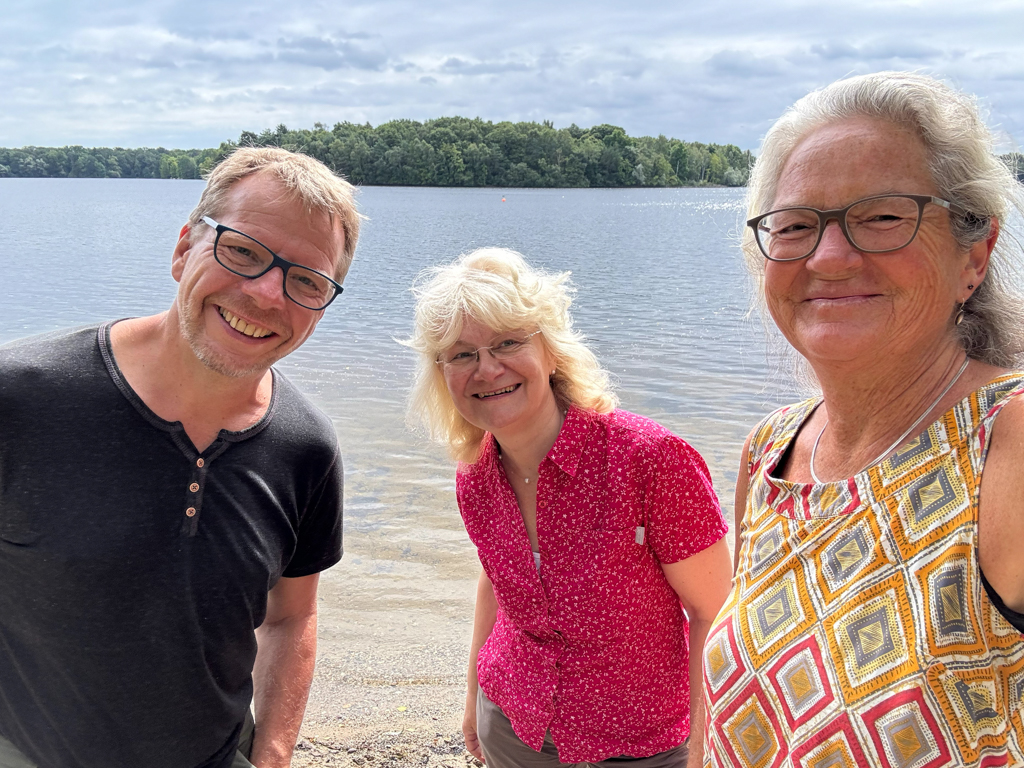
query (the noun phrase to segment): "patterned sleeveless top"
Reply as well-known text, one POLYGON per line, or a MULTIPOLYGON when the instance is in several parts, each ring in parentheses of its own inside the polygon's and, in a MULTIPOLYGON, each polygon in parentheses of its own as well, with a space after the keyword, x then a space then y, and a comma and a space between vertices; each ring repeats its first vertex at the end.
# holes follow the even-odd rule
POLYGON ((704 648, 706 766, 756 768, 853 768, 857 767, 1024 766, 1024 636, 999 613, 984 590, 976 556, 979 489, 993 422, 1004 404, 1024 392, 1024 373, 1000 377, 962 400, 914 440, 878 464, 847 480, 818 484, 789 483, 770 476, 817 400, 781 409, 767 418, 752 437, 749 460, 750 487, 742 524, 741 551, 732 594, 715 621, 704 648))

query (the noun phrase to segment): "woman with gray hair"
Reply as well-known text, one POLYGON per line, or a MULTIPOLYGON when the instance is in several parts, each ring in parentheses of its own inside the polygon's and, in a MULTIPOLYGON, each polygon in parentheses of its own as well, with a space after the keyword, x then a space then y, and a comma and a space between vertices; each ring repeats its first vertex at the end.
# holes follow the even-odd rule
POLYGON ((1020 210, 1021 188, 991 151, 991 139, 970 98, 924 75, 881 73, 843 80, 798 101, 769 131, 751 178, 745 252, 773 322, 815 375, 821 395, 779 410, 755 428, 744 446, 736 493, 737 535, 735 585, 705 644, 706 760, 712 766, 945 766, 1024 765, 1024 559, 1024 475, 1019 468, 1024 435, 1024 389, 1022 299, 1009 275, 1021 259, 1020 244, 999 234, 1012 210, 1020 210))
POLYGON ((703 460, 688 444, 650 420, 616 409, 607 375, 571 325, 568 274, 548 274, 530 267, 518 253, 502 249, 481 249, 432 271, 417 288, 415 333, 409 344, 421 353, 409 411, 459 461, 456 488, 460 512, 483 565, 477 595, 463 730, 468 750, 494 768, 559 766, 578 763, 656 768, 701 764, 700 748, 686 751, 691 722, 700 734, 700 652, 706 631, 728 592, 730 573, 725 524, 703 460))

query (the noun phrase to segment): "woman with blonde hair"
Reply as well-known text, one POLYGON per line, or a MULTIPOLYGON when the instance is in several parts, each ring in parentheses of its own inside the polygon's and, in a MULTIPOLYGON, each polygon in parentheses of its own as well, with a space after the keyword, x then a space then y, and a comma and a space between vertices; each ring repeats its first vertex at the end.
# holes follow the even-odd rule
MULTIPOLYGON (((502 249, 481 249, 431 271, 417 286, 415 333, 409 344, 421 353, 409 411, 459 461, 456 485, 459 510, 484 567, 478 585, 463 731, 469 751, 493 768, 590 763, 655 768, 686 765, 691 719, 700 734, 700 651, 709 624, 728 592, 730 572, 724 522, 704 461, 689 445, 652 421, 617 409, 608 378, 571 324, 568 274, 549 274, 530 267, 518 253, 502 249)), ((691 765, 700 763, 700 744, 692 744, 691 765)))

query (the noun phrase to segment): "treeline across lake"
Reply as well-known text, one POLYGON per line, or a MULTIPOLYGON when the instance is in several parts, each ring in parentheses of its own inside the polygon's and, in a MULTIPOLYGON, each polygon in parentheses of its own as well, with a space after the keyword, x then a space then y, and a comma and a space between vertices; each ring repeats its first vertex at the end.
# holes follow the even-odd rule
MULTIPOLYGON (((162 148, 29 147, 0 150, 0 177, 96 177, 200 179, 236 146, 278 146, 313 156, 358 185, 538 187, 598 187, 745 186, 754 157, 734 145, 704 144, 671 138, 629 137, 620 126, 602 125, 584 129, 574 125, 557 130, 550 122, 494 122, 456 117, 426 121, 396 120, 373 127, 368 124, 338 123, 331 129, 317 122, 312 129, 289 130, 285 125, 261 133, 243 132, 237 141, 226 141, 215 149, 170 150, 162 148)), ((1024 183, 1024 154, 1010 153, 1001 157, 1024 183)))
POLYGON ((338 123, 331 129, 317 122, 312 129, 289 130, 285 125, 261 133, 243 132, 237 141, 224 142, 216 149, 181 150, 66 147, 0 149, 0 177, 43 177, 200 178, 236 146, 278 146, 313 156, 358 185, 538 187, 652 187, 713 185, 740 186, 746 184, 753 155, 733 145, 704 144, 663 137, 629 137, 620 126, 601 125, 586 129, 573 125, 558 130, 549 122, 492 123, 478 119, 454 117, 426 121, 396 120, 373 127, 368 124, 338 123))

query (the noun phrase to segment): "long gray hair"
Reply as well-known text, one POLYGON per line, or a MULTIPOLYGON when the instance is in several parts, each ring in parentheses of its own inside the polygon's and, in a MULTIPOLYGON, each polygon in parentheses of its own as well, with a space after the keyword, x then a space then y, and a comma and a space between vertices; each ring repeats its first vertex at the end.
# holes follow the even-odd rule
MULTIPOLYGON (((1013 211, 1024 212, 1024 197, 1020 183, 993 151, 992 135, 979 115, 974 99, 929 76, 903 72, 883 72, 841 80, 807 95, 790 107, 767 133, 749 181, 747 199, 749 219, 772 208, 777 192, 778 180, 791 153, 808 133, 822 126, 857 117, 876 118, 913 129, 926 146, 931 174, 941 197, 959 205, 967 213, 950 217, 953 235, 964 250, 987 238, 994 219, 1002 228, 990 260, 987 276, 966 302, 964 321, 956 327, 962 345, 970 357, 999 367, 1015 367, 1024 363, 1024 294, 1020 277, 1024 253, 1021 243, 1006 229, 1007 218, 1013 211)), ((759 308, 763 309, 764 260, 749 229, 744 232, 743 249, 748 267, 757 282, 759 308)))

